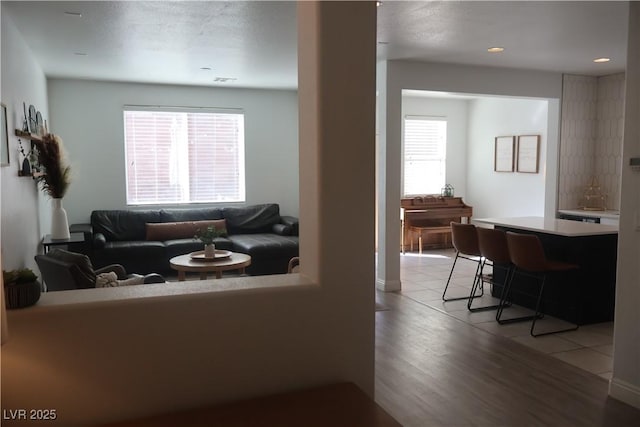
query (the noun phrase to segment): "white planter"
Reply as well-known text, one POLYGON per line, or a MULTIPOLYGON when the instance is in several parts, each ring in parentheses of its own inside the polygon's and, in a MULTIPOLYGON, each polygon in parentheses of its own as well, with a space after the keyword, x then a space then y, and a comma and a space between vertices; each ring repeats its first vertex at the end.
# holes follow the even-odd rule
POLYGON ((204 254, 205 258, 214 258, 215 256, 215 244, 211 243, 213 244, 206 244, 204 250, 204 254))
POLYGON ((66 212, 62 205, 62 199, 56 198, 52 200, 52 209, 51 232, 51 239, 69 239, 70 235, 68 221, 66 212))

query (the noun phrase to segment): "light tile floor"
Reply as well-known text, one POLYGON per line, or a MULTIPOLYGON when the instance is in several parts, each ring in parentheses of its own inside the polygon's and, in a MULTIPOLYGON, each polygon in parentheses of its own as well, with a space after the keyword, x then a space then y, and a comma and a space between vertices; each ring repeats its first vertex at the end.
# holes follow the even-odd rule
MULTIPOLYGON (((425 251, 419 256, 417 252, 401 255, 401 276, 402 288, 400 294, 475 326, 488 332, 506 337, 607 379, 611 378, 613 356, 613 322, 585 325, 574 331, 532 338, 529 333, 530 322, 522 322, 505 325, 499 325, 495 320, 495 310, 483 311, 472 313, 467 310, 467 300, 443 302, 441 297, 455 256, 454 249, 425 251)), ((470 261, 459 259, 446 296, 468 296, 475 271, 475 265, 470 261)), ((564 326, 566 322, 546 315, 536 326, 553 328, 564 326)), ((504 310, 504 317, 512 317, 532 312, 528 309, 516 306, 504 310)), ((484 297, 474 300, 474 306, 495 304, 498 300, 488 295, 486 290, 484 297)))

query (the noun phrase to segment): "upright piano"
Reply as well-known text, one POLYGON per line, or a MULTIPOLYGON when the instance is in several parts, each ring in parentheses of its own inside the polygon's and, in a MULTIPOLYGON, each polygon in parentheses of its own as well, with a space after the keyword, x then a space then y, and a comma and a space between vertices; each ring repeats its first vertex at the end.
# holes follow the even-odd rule
POLYGON ((465 222, 469 223, 472 216, 472 207, 465 204, 460 197, 446 197, 434 195, 430 196, 423 196, 401 199, 401 251, 403 252, 418 241, 418 235, 412 231, 412 227, 423 227, 427 232, 422 244, 434 247, 450 247, 450 227, 448 231, 444 229, 450 226, 450 222, 465 222), (436 233, 427 233, 433 229, 436 233))

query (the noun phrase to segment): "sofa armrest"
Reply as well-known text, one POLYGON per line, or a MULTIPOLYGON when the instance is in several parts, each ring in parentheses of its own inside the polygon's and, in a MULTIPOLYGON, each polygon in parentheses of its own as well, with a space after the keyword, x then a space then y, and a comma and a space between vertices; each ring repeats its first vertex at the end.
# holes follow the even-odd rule
POLYGON ((299 221, 297 217, 289 216, 281 216, 281 218, 280 222, 285 225, 291 227, 291 235, 297 236, 299 233, 299 221))
POLYGON ((97 249, 101 249, 105 247, 106 245, 106 240, 105 236, 101 233, 95 233, 93 237, 93 247, 97 249))
POLYGON ((293 234, 293 228, 292 226, 280 223, 281 224, 274 224, 272 227, 272 232, 278 235, 287 236, 289 236, 293 234))
POLYGON ((165 283, 166 283, 166 281, 162 275, 155 273, 151 273, 144 276, 144 284, 165 283))
POLYGON ((91 224, 87 223, 82 223, 78 224, 71 224, 69 228, 70 232, 72 233, 77 232, 81 232, 87 235, 87 234, 92 235, 93 233, 93 228, 91 224))

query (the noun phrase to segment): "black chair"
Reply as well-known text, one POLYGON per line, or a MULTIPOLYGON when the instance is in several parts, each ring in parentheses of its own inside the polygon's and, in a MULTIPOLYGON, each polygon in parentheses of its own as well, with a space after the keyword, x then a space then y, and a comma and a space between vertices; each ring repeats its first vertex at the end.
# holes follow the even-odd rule
POLYGON ((481 293, 477 295, 472 294, 476 288, 476 282, 480 280, 479 275, 482 260, 475 225, 471 224, 466 224, 451 222, 452 243, 457 252, 445 287, 442 296, 442 301, 451 301, 477 298, 483 296, 483 291, 482 284, 480 287, 481 293), (472 289, 470 296, 447 298, 446 293, 450 283, 456 265, 459 258, 465 259, 473 262, 477 264, 472 289))
POLYGON ((476 229, 478 240, 479 249, 483 259, 480 269, 479 280, 475 281, 471 291, 467 306, 468 310, 473 312, 480 311, 503 308, 511 304, 505 303, 503 307, 499 304, 477 307, 472 307, 473 297, 479 286, 483 288, 485 283, 489 283, 492 288, 494 284, 502 285, 504 292, 512 270, 510 257, 505 232, 501 230, 485 228, 480 227, 476 229), (496 283, 494 280, 495 269, 503 269, 505 272, 505 278, 503 283, 496 283), (487 265, 492 266, 492 275, 485 274, 484 270, 487 265))
POLYGON ((124 268, 120 264, 115 264, 94 270, 90 260, 86 255, 75 253, 60 249, 54 249, 43 255, 36 255, 35 260, 40 270, 41 276, 48 291, 58 291, 80 289, 95 288, 98 274, 112 272, 116 274, 118 280, 124 280, 136 278, 141 278, 142 283, 146 284, 151 283, 164 283, 165 279, 161 275, 153 273, 144 276, 132 274, 127 274, 124 268))
POLYGON ((576 265, 547 259, 539 237, 535 235, 506 232, 509 254, 513 266, 513 270, 507 286, 504 290, 496 317, 497 321, 501 324, 528 320, 532 320, 530 334, 534 337, 562 332, 571 331, 578 329, 578 325, 563 329, 540 333, 534 333, 536 321, 544 316, 541 306, 547 275, 551 273, 565 272, 580 268, 576 265), (536 278, 540 286, 537 298, 534 315, 505 319, 501 318, 503 306, 510 293, 514 278, 518 273, 536 278))

